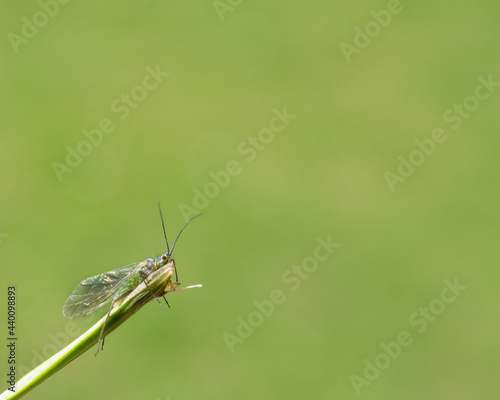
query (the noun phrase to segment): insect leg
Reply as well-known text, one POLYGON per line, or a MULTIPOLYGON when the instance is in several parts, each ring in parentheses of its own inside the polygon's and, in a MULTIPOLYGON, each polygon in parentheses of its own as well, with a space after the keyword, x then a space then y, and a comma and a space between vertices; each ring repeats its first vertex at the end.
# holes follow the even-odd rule
POLYGON ((142 280, 145 284, 147 288, 155 299, 156 299, 162 308, 163 308, 163 306, 160 301, 149 288, 149 287, 146 280, 147 276, 143 271, 139 271, 140 277, 141 275, 142 280))
POLYGON ((116 300, 113 300, 110 307, 109 311, 107 314, 102 327, 98 341, 97 348, 97 352, 96 350, 95 357, 99 353, 101 341, 102 339, 102 347, 101 347, 103 350, 104 342, 104 336, 103 338, 104 331, 106 324, 116 300))

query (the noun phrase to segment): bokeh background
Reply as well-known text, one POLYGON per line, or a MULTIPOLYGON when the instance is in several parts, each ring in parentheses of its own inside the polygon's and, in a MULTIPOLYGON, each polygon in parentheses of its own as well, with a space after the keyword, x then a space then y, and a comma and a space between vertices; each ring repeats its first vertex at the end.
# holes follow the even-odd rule
MULTIPOLYGON (((185 221, 181 206, 193 206, 193 197, 234 159, 242 169, 202 207, 205 214, 186 229, 174 253, 182 284, 202 283, 204 288, 170 295, 171 310, 151 303, 107 338, 105 351, 95 358, 90 350, 30 393, 27 398, 40 399, 305 399, 497 398, 500 391, 498 229, 499 208, 498 169, 500 87, 493 86, 490 98, 472 104, 474 109, 457 130, 442 114, 476 93, 480 75, 500 83, 498 22, 500 7, 493 1, 386 2, 382 1, 293 3, 284 1, 98 2, 68 2, 44 19, 42 5, 34 1, 4 3, 2 10, 0 124, 0 241, 2 290, 15 283, 18 294, 18 364, 29 369, 96 320, 83 318, 72 325, 60 313, 65 299, 82 278, 165 252, 157 203, 160 199, 171 242, 185 221), (231 352, 222 336, 225 332, 235 335, 238 327, 275 288, 283 291, 286 300, 231 352), (74 169, 58 178, 52 163, 64 163, 68 152, 85 139, 82 131, 96 128, 104 117, 116 126, 74 169), (354 374, 364 379, 366 360, 372 361, 404 330, 414 339, 379 376, 357 392, 351 381, 354 374), (294 292, 282 279, 283 274, 313 255, 318 236, 341 244, 294 292), (398 165, 439 127, 448 138, 406 178, 390 189, 385 172, 397 173, 398 165), (420 333, 409 321, 413 313, 438 302, 447 279, 468 287, 420 333), (295 116, 249 163, 238 148, 269 125, 275 111, 285 109, 295 116), (123 118, 111 105, 142 85, 148 66, 170 74, 123 118), (355 34, 366 27, 373 30, 361 49, 346 57, 341 46, 354 46, 355 34), (391 6, 401 11, 377 29, 376 14, 391 6), (41 26, 30 38, 13 45, 34 17, 41 26)), ((2 349, 0 364, 6 372, 6 353, 2 349)), ((1 307, 3 325, 7 326, 4 302, 1 307)))

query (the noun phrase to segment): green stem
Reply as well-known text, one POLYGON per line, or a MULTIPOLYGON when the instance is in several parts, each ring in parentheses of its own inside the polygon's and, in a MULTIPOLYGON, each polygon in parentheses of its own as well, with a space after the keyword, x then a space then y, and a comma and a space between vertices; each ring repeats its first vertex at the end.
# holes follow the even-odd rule
MULTIPOLYGON (((170 281, 174 273, 174 268, 172 262, 169 263, 153 273, 148 277, 146 287, 146 281, 137 286, 128 296, 116 303, 108 318, 103 334, 103 338, 114 330, 146 304, 153 299, 160 297, 167 293, 195 287, 202 287, 198 285, 177 289, 175 289, 178 283, 170 281)), ((29 391, 92 347, 97 343, 106 317, 106 315, 88 330, 74 341, 23 377, 15 386, 15 392, 7 390, 0 395, 0 400, 12 400, 20 398, 29 391)))

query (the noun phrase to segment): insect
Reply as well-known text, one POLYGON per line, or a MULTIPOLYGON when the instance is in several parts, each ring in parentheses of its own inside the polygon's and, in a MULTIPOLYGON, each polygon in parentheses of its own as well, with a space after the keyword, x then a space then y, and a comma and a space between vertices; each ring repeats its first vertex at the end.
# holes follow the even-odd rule
MULTIPOLYGON (((201 215, 199 214, 189 220, 180 231, 175 240, 171 248, 169 247, 162 214, 160 204, 158 204, 160 213, 167 251, 166 253, 157 258, 149 258, 141 262, 133 263, 120 268, 92 276, 83 280, 79 283, 65 302, 63 308, 63 315, 67 318, 72 320, 86 316, 94 312, 111 301, 111 306, 109 311, 106 316, 98 341, 97 356, 102 339, 102 349, 104 345, 103 333, 107 321, 115 303, 135 289, 138 285, 144 281, 147 287, 146 278, 152 273, 171 262, 174 268, 176 277, 176 282, 172 282, 173 289, 181 284, 178 281, 177 271, 172 254, 175 246, 182 232, 193 219, 201 215)), ((170 307, 164 296, 165 303, 170 307)))

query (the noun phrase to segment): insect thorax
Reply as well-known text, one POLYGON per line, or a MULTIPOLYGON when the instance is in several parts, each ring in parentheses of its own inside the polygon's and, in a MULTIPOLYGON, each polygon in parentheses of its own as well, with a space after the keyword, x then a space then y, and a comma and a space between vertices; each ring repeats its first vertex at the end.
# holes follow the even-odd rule
POLYGON ((163 255, 155 259, 151 258, 146 260, 141 263, 140 270, 143 277, 149 276, 152 273, 156 271, 167 264, 171 259, 170 255, 166 254, 163 254, 163 255))

